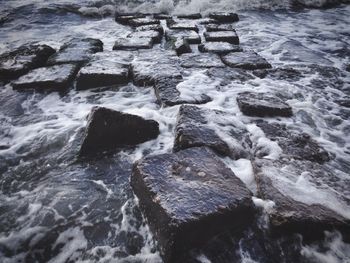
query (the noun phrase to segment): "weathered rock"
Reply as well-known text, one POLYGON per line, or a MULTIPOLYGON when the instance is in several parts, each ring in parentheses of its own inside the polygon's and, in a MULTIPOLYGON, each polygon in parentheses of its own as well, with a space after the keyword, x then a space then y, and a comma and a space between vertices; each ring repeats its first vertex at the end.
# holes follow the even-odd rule
POLYGON ((305 161, 299 161, 281 160, 277 161, 265 160, 255 160, 253 163, 258 189, 258 193, 261 198, 266 200, 270 200, 274 202, 274 206, 267 211, 269 216, 269 221, 273 231, 277 234, 294 233, 299 233, 303 234, 304 238, 312 240, 321 238, 325 230, 331 230, 336 229, 341 231, 346 239, 350 239, 350 223, 349 219, 343 216, 349 211, 350 200, 345 189, 349 189, 350 185, 350 180, 345 177, 341 178, 333 174, 331 170, 316 163, 305 161), (342 207, 343 211, 339 211, 339 207, 342 207), (336 204, 333 203, 333 197, 336 204))
MULTIPOLYGON (((322 163, 329 161, 330 157, 327 151, 322 147, 306 133, 302 133, 290 130, 284 125, 276 123, 268 123, 264 121, 259 121, 261 122, 257 122, 257 126, 261 128, 265 134, 267 138, 278 143, 283 152, 283 156, 293 159, 307 160, 315 162, 322 163)), ((256 148, 255 153, 260 159, 264 157, 265 153, 256 148)))
POLYGON ((350 108, 350 98, 346 98, 342 99, 339 99, 335 101, 335 102, 341 106, 348 108, 350 108))
POLYGON ((242 50, 242 49, 239 45, 235 45, 225 42, 207 42, 207 43, 199 45, 198 47, 199 51, 204 52, 215 53, 221 55, 223 55, 232 52, 241 52, 242 50))
POLYGON ((214 12, 209 14, 209 17, 218 21, 218 22, 225 23, 230 23, 239 21, 239 19, 238 15, 234 13, 224 12, 214 12))
POLYGON ((146 31, 153 30, 158 32, 162 35, 164 34, 164 30, 162 26, 158 24, 154 24, 150 25, 146 25, 137 27, 135 29, 137 32, 142 31, 146 31))
POLYGON ((174 152, 192 147, 206 146, 212 149, 220 155, 229 156, 234 159, 245 158, 249 156, 247 149, 251 148, 248 133, 243 125, 231 118, 227 113, 219 111, 204 109, 194 106, 186 105, 182 105, 179 110, 175 132, 174 152))
POLYGON ((249 70, 261 69, 265 68, 269 68, 273 67, 267 62, 265 58, 262 57, 256 53, 252 51, 246 51, 244 52, 237 52, 228 54, 224 56, 222 56, 222 61, 228 66, 236 68, 241 68, 249 70))
POLYGON ((225 31, 235 31, 235 29, 233 25, 229 24, 207 24, 205 27, 207 32, 225 31))
POLYGON ((156 138, 159 134, 159 125, 156 121, 150 120, 146 120, 141 117, 101 107, 93 107, 88 117, 87 127, 86 127, 84 140, 80 150, 80 155, 93 155, 99 152, 104 151, 113 150, 124 147, 136 145, 156 138))
POLYGON ((192 30, 167 30, 165 36, 166 40, 169 41, 174 41, 177 39, 185 39, 187 40, 189 44, 200 44, 201 42, 201 38, 197 32, 192 30))
POLYGON ((181 38, 179 38, 172 42, 172 44, 173 48, 176 52, 178 56, 179 56, 185 53, 191 53, 192 51, 192 50, 189 44, 187 39, 181 38))
POLYGON ((260 93, 244 92, 237 95, 237 102, 240 109, 245 115, 252 116, 257 116, 261 117, 270 116, 274 116, 289 117, 293 115, 292 108, 285 102, 281 99, 269 93, 260 93))
POLYGON ((146 15, 139 13, 116 13, 115 17, 115 21, 121 24, 125 25, 129 24, 129 21, 133 19, 144 18, 146 17, 146 15))
POLYGON ((209 68, 207 71, 207 75, 210 77, 216 78, 220 79, 221 86, 225 86, 229 84, 233 81, 238 82, 245 82, 251 79, 255 78, 250 72, 243 69, 237 68, 232 68, 228 67, 224 68, 217 68, 213 67, 215 68, 209 68))
POLYGON ((180 65, 185 68, 201 68, 220 67, 225 67, 225 66, 220 59, 221 58, 217 55, 212 53, 204 53, 200 54, 185 54, 181 56, 180 65))
POLYGON ((76 87, 78 90, 106 86, 121 84, 129 82, 129 73, 132 56, 129 52, 122 51, 120 52, 116 52, 98 53, 94 55, 91 61, 85 66, 81 69, 77 77, 76 87))
POLYGON ((25 75, 21 76, 18 80, 13 81, 12 84, 13 89, 35 89, 44 90, 48 89, 59 90, 67 89, 71 85, 78 70, 78 66, 73 64, 62 64, 58 65, 35 69, 31 71, 25 75))
POLYGON ((133 51, 131 50, 146 49, 151 49, 153 46, 153 41, 152 37, 132 37, 128 38, 121 38, 117 40, 116 41, 113 47, 113 50, 128 50, 133 51))
POLYGON ((186 14, 178 15, 176 16, 180 19, 201 19, 202 17, 203 16, 199 13, 194 13, 192 14, 186 14))
POLYGON ((234 31, 216 31, 212 32, 204 32, 204 36, 207 42, 227 42, 235 45, 239 45, 239 38, 236 32, 234 31))
POLYGON ((146 31, 137 31, 129 34, 128 37, 129 38, 135 39, 142 38, 151 38, 154 44, 159 43, 161 42, 162 36, 158 31, 153 30, 150 30, 146 31))
POLYGON ((160 20, 151 18, 137 18, 135 19, 130 19, 128 22, 131 26, 136 27, 148 25, 160 24, 160 20))
POLYGON ((274 68, 272 69, 262 69, 254 70, 253 73, 256 76, 263 79, 267 77, 272 79, 281 80, 299 81, 302 77, 302 71, 291 68, 274 68))
POLYGON ((167 25, 170 29, 175 30, 192 30, 197 32, 198 34, 199 30, 199 29, 196 23, 192 22, 185 22, 181 21, 177 22, 172 19, 168 19, 167 21, 167 25))
POLYGON ((168 52, 162 51, 164 52, 152 50, 147 52, 140 52, 136 57, 132 63, 131 70, 134 84, 140 86, 149 86, 154 85, 156 80, 163 77, 173 79, 182 78, 180 71, 177 66, 178 60, 176 53, 168 52))
POLYGON ((251 200, 251 194, 242 181, 235 176, 231 170, 224 165, 208 148, 192 148, 173 154, 166 154, 147 157, 135 163, 131 179, 131 184, 134 191, 139 200, 140 207, 147 220, 154 235, 157 240, 161 255, 165 262, 179 262, 184 253, 192 248, 199 247, 214 236, 229 229, 241 229, 252 221, 254 213, 254 207, 251 200))
POLYGON ((28 45, 26 46, 22 46, 13 51, 8 52, 0 55, 0 80, 8 80, 16 78, 26 73, 30 70, 36 68, 44 66, 51 55, 55 53, 55 50, 49 46, 45 45, 28 45))
POLYGON ((156 19, 162 20, 171 19, 172 17, 172 16, 168 14, 164 14, 163 13, 159 14, 155 14, 152 16, 156 19))
POLYGON ((180 104, 203 104, 208 102, 212 99, 206 95, 202 94, 198 96, 198 98, 192 97, 194 98, 185 98, 181 97, 181 94, 177 88, 177 85, 184 79, 180 78, 175 78, 161 77, 156 80, 154 87, 156 96, 157 96, 158 102, 164 106, 172 106, 180 104))
POLYGON ((103 44, 101 40, 90 38, 84 39, 73 39, 62 46, 58 52, 51 56, 48 60, 48 65, 63 64, 69 63, 72 64, 76 64, 81 65, 88 62, 90 59, 92 54, 103 51, 103 44))

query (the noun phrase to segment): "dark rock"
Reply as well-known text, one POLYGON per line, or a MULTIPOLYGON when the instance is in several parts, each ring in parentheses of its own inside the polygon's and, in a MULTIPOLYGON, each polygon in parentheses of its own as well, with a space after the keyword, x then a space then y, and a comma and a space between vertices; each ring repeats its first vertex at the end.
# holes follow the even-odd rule
POLYGON ((207 75, 210 77, 216 78, 220 79, 222 87, 223 86, 225 86, 229 84, 233 81, 238 82, 244 82, 254 78, 254 77, 250 72, 243 69, 226 67, 227 68, 211 68, 207 70, 207 75))
MULTIPOLYGON (((0 89, 0 112, 1 112, 3 116, 10 117, 18 117, 24 114, 24 110, 22 106, 23 102, 25 101, 27 97, 22 93, 20 93, 11 89, 0 89)), ((1 125, 3 129, 5 125, 1 124, 1 125)), ((1 133, 1 128, 0 130, 0 135, 1 133)))
POLYGON ((153 46, 153 41, 152 37, 134 37, 130 38, 121 38, 117 40, 116 41, 113 47, 113 50, 128 50, 133 51, 131 50, 146 49, 151 49, 153 46))
POLYGON ((45 45, 29 45, 25 46, 21 46, 13 51, 7 52, 0 55, 0 80, 6 81, 12 79, 17 78, 22 75, 27 73, 29 70, 40 67, 44 66, 51 55, 55 53, 55 50, 49 46, 45 45))
POLYGON ((128 37, 129 38, 136 38, 134 39, 143 38, 151 38, 154 44, 159 43, 161 42, 162 36, 158 31, 153 30, 149 30, 147 31, 137 31, 129 34, 128 37))
POLYGON ((192 22, 182 22, 184 21, 177 22, 172 19, 168 19, 167 21, 167 25, 170 29, 175 30, 192 30, 197 32, 198 34, 199 30, 199 29, 196 23, 192 22))
POLYGON ((255 160, 253 163, 258 189, 258 193, 261 198, 265 200, 270 200, 274 202, 274 206, 268 211, 269 221, 273 231, 277 234, 282 235, 286 233, 301 233, 306 240, 319 240, 322 236, 325 230, 332 230, 336 229, 341 231, 346 239, 349 239, 350 229, 350 224, 349 219, 345 219, 343 215, 340 215, 337 209, 340 205, 339 200, 342 200, 345 211, 349 209, 350 201, 349 197, 343 194, 344 189, 350 189, 350 179, 343 179, 333 174, 331 170, 316 163, 305 161, 293 161, 293 162, 282 160, 277 161, 265 160, 255 160), (337 206, 336 206, 328 200, 333 194, 337 196, 337 206), (297 183, 301 180, 308 181, 307 189, 303 188, 297 183), (312 189, 318 189, 318 194, 325 194, 328 198, 320 198, 320 196, 312 193, 312 189))
POLYGON ((291 68, 274 68, 272 69, 262 69, 254 70, 253 73, 256 76, 263 79, 267 77, 272 79, 281 80, 290 80, 297 81, 301 79, 302 75, 301 71, 291 68))
POLYGON ((246 92, 238 94, 237 98, 237 102, 240 109, 245 115, 252 116, 257 116, 261 117, 270 116, 274 116, 289 117, 293 115, 292 108, 285 102, 281 99, 269 93, 259 93, 246 92))
MULTIPOLYGON (((290 130, 284 125, 276 123, 269 123, 262 121, 256 124, 262 129, 265 134, 267 138, 278 143, 283 152, 284 156, 289 158, 296 159, 307 160, 315 162, 322 163, 329 161, 330 157, 327 151, 322 147, 306 133, 302 133, 290 130)), ((265 153, 263 152, 259 152, 259 149, 254 151, 258 158, 263 158, 265 153)))
POLYGON ((129 24, 134 27, 136 27, 148 25, 160 24, 160 21, 158 19, 146 18, 139 18, 135 19, 132 19, 128 21, 128 25, 129 24))
POLYGON ((350 72, 350 65, 347 65, 346 67, 346 71, 350 72))
POLYGON ((200 44, 201 42, 201 38, 197 32, 192 30, 167 30, 165 36, 166 40, 169 41, 176 41, 176 39, 185 39, 187 40, 189 44, 200 44))
POLYGON ((179 38, 174 41, 171 41, 171 45, 172 47, 176 52, 178 56, 179 56, 185 53, 191 53, 192 51, 192 50, 189 44, 187 39, 181 38, 179 38))
POLYGON ((239 21, 239 19, 238 15, 234 13, 222 12, 214 12, 209 14, 209 17, 218 21, 218 22, 225 23, 230 23, 239 21))
POLYGON ((155 14, 152 16, 156 19, 162 20, 171 19, 172 17, 171 15, 165 14, 155 14))
POLYGON ((218 24, 219 22, 217 20, 213 19, 206 17, 208 18, 204 18, 199 21, 199 24, 203 25, 214 24, 218 24))
POLYGON ((335 101, 335 102, 341 106, 348 108, 350 108, 350 98, 347 98, 343 99, 339 99, 335 101))
POLYGON ((93 107, 88 117, 87 127, 86 127, 84 140, 80 150, 80 155, 93 155, 98 152, 112 150, 123 147, 136 145, 156 138, 159 134, 159 125, 156 121, 150 120, 146 120, 138 116, 124 113, 101 107, 93 107))
POLYGON ((251 194, 242 181, 235 176, 231 170, 208 149, 202 147, 189 149, 173 154, 166 154, 147 157, 135 163, 131 179, 131 184, 134 191, 139 200, 140 207, 147 219, 151 229, 158 243, 161 255, 165 262, 179 262, 183 254, 192 248, 201 246, 209 239, 216 235, 229 229, 241 229, 246 225, 250 223, 254 215, 254 206, 251 199, 251 194))
POLYGON ((10 146, 8 145, 0 145, 0 152, 2 150, 6 150, 10 148, 10 146))
POLYGON ((244 52, 237 52, 228 54, 224 56, 222 56, 222 61, 228 66, 236 68, 241 68, 249 70, 262 69, 266 68, 270 68, 273 66, 267 62, 265 58, 262 57, 256 53, 252 51, 246 51, 244 52))
POLYGON ((148 31, 153 30, 158 32, 162 35, 164 34, 164 30, 162 26, 158 24, 154 24, 152 25, 148 25, 140 26, 135 28, 136 32, 143 31, 148 31))
POLYGON ((221 58, 217 55, 212 53, 203 53, 199 54, 185 54, 181 56, 180 65, 185 68, 201 68, 220 67, 225 67, 225 66, 220 59, 221 58))
POLYGON ((88 62, 90 59, 92 54, 103 51, 103 44, 101 40, 90 38, 84 39, 73 39, 63 45, 57 53, 51 56, 48 60, 48 64, 51 65, 60 64, 64 64, 68 63, 81 65, 88 62))
POLYGON ((229 24, 209 24, 205 26, 207 32, 225 31, 235 31, 235 27, 234 29, 233 25, 229 24))
POLYGON ((207 42, 227 42, 235 45, 239 45, 239 38, 236 32, 234 31, 216 31, 212 32, 204 32, 204 36, 207 42))
POLYGON ((12 84, 13 89, 35 89, 44 90, 48 89, 59 90, 67 89, 72 83, 79 69, 77 65, 71 64, 63 64, 35 69, 24 75, 17 80, 13 81, 12 84))
POLYGON ((121 24, 125 25, 129 24, 129 21, 133 19, 144 18, 146 17, 146 15, 139 13, 116 13, 115 17, 115 21, 121 24))
POLYGON ((177 15, 177 18, 182 19, 201 19, 202 17, 203 16, 199 13, 195 13, 193 14, 187 14, 177 15))
POLYGON ((195 106, 185 105, 181 105, 177 118, 177 122, 175 130, 175 134, 174 151, 177 151, 193 147, 205 146, 209 147, 217 153, 224 156, 228 156, 234 159, 246 158, 250 156, 247 149, 249 149, 251 143, 249 139, 248 133, 245 128, 236 121, 231 120, 227 121, 231 117, 226 113, 221 111, 204 109, 195 106), (228 138, 224 138, 218 134, 226 136, 228 138), (230 140, 230 146, 226 141, 230 140))
POLYGON ((198 46, 199 51, 204 52, 215 53, 221 55, 223 55, 232 52, 241 52, 242 50, 242 49, 239 45, 235 45, 225 42, 211 42, 213 43, 208 43, 202 44, 198 46))
POLYGON ((212 99, 206 95, 202 94, 197 98, 194 97, 190 98, 185 98, 181 97, 181 94, 177 88, 177 85, 184 79, 180 78, 172 78, 164 77, 162 78, 158 78, 155 83, 154 87, 156 96, 157 96, 158 102, 164 106, 172 106, 182 104, 203 104, 208 102, 212 99))
POLYGON ((132 56, 129 52, 122 51, 120 52, 97 53, 88 64, 81 69, 77 77, 76 87, 78 90, 120 84, 127 83, 129 80, 129 73, 132 56))

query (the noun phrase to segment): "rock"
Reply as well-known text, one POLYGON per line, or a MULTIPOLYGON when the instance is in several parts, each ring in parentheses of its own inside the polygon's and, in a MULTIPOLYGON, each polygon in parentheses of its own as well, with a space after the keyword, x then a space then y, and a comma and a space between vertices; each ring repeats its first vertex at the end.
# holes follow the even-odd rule
POLYGON ((256 76, 263 79, 267 77, 271 79, 280 80, 285 80, 296 81, 300 80, 303 76, 301 72, 301 71, 291 68, 275 68, 271 69, 262 69, 254 70, 253 73, 256 76))
POLYGON ((133 19, 144 18, 146 17, 146 15, 139 13, 116 13, 115 17, 115 21, 121 24, 125 25, 129 24, 129 21, 133 19))
POLYGON ((54 49, 49 46, 45 45, 36 45, 31 45, 22 46, 12 51, 4 53, 0 55, 0 80, 6 81, 8 80, 17 78, 22 75, 27 73, 30 70, 36 68, 41 67, 45 65, 49 57, 56 52, 54 49))
POLYGON ((194 13, 192 14, 187 14, 177 15, 177 18, 182 19, 201 19, 202 17, 203 16, 199 13, 194 13))
POLYGON ((252 221, 254 214, 254 206, 251 199, 251 194, 242 181, 236 177, 232 171, 208 149, 203 148, 193 148, 171 154, 164 154, 147 157, 137 162, 134 166, 131 178, 131 184, 135 194, 139 199, 139 205, 148 222, 158 244, 164 262, 178 262, 186 252, 193 248, 201 246, 209 239, 216 235, 229 229, 241 229, 252 221))
MULTIPOLYGON (((278 143, 283 152, 283 156, 287 158, 305 160, 321 163, 321 164, 326 162, 330 160, 330 156, 326 150, 322 147, 306 133, 302 133, 290 130, 284 125, 276 123, 268 123, 264 121, 259 121, 261 122, 257 122, 257 126, 261 128, 265 134, 267 138, 278 143)), ((264 158, 264 152, 259 152, 259 149, 254 151, 258 158, 264 158)))
POLYGON ((113 50, 128 50, 133 51, 131 50, 146 49, 151 49, 153 46, 153 41, 152 37, 132 37, 128 38, 121 38, 117 40, 116 41, 113 47, 113 50))
POLYGON ((340 99, 334 101, 341 106, 348 108, 350 108, 350 98, 343 98, 345 99, 340 99))
POLYGON ((153 30, 158 32, 162 35, 164 34, 164 30, 162 26, 158 24, 151 24, 153 25, 148 25, 140 26, 135 28, 136 32, 143 31, 148 31, 153 30))
POLYGON ((157 98, 159 103, 163 106, 172 106, 182 104, 203 104, 209 102, 211 98, 203 94, 199 95, 199 98, 185 98, 181 97, 181 94, 177 88, 177 85, 184 79, 180 78, 175 78, 161 77, 156 80, 154 87, 157 98))
POLYGON ((48 60, 48 65, 65 64, 67 63, 81 65, 87 63, 90 59, 93 54, 103 51, 103 44, 101 40, 90 38, 84 39, 73 39, 62 46, 58 52, 51 56, 48 60))
POLYGON ((242 49, 239 45, 235 45, 225 42, 211 42, 213 43, 207 42, 209 43, 202 44, 198 46, 199 51, 204 52, 215 53, 221 55, 223 55, 232 52, 241 52, 242 50, 242 49))
POLYGON ((350 64, 346 66, 346 71, 350 72, 350 64))
POLYGON ((293 162, 282 160, 277 161, 265 160, 255 160, 253 164, 258 190, 259 197, 265 200, 270 200, 274 202, 272 209, 268 209, 269 221, 273 231, 277 234, 282 235, 286 233, 301 233, 306 240, 320 240, 325 230, 332 230, 336 229, 341 231, 346 239, 349 239, 350 229, 349 219, 338 213, 346 214, 349 211, 350 199, 345 193, 350 186, 350 180, 343 177, 344 179, 333 174, 331 170, 316 163, 305 161, 293 161, 293 162), (339 207, 342 207, 343 211, 339 211, 339 207), (332 199, 337 200, 333 203, 332 199))
POLYGON ((80 151, 80 156, 89 155, 93 155, 99 152, 111 150, 128 146, 133 146, 156 138, 159 134, 159 125, 156 121, 150 120, 146 120, 141 117, 101 107, 94 106, 92 109, 88 117, 87 126, 85 132, 85 136, 80 151))
POLYGON ((209 14, 209 18, 210 18, 214 19, 221 23, 231 23, 239 21, 239 19, 238 15, 234 13, 224 12, 214 12, 209 14))
MULTIPOLYGON (((4 89, 0 89, 0 111, 4 117, 10 117, 14 119, 14 118, 19 117, 25 114, 24 108, 22 106, 25 101, 27 97, 25 94, 17 92, 10 88, 6 89, 2 88, 4 89)), ((0 121, 2 127, 0 130, 0 135, 2 132, 2 128, 5 128, 5 125, 0 121)), ((1 140, 1 144, 5 143, 2 138, 1 140)))
POLYGON ((250 116, 254 116, 263 117, 268 116, 272 117, 273 116, 290 117, 293 115, 292 108, 285 102, 281 99, 269 93, 262 93, 244 92, 238 94, 237 98, 237 102, 239 107, 243 114, 250 116))
POLYGON ((173 42, 172 43, 173 48, 176 52, 178 56, 179 56, 185 53, 191 53, 192 51, 192 50, 189 44, 187 39, 186 39, 181 38, 177 39, 173 42))
POLYGON ((229 24, 207 24, 205 27, 207 32, 225 31, 234 31, 235 33, 235 27, 234 29, 233 25, 229 24))
POLYGON ((232 118, 226 113, 221 111, 204 109, 195 106, 187 105, 182 105, 178 113, 175 133, 174 152, 193 147, 205 146, 209 147, 217 153, 224 156, 228 156, 234 159, 246 158, 250 157, 247 149, 249 149, 251 143, 249 139, 248 133, 244 126, 232 118))
POLYGON ((159 78, 168 78, 172 79, 183 78, 177 65, 178 59, 175 52, 171 52, 151 50, 146 52, 140 52, 136 57, 132 63, 131 70, 134 84, 138 86, 149 86, 154 85, 156 80, 159 78))
POLYGON ((192 30, 167 30, 165 36, 166 40, 169 41, 174 41, 177 39, 185 39, 187 40, 189 44, 200 44, 201 42, 201 38, 197 32, 192 30))
POLYGON ((172 17, 173 16, 166 14, 162 14, 163 13, 159 14, 155 14, 152 16, 156 19, 162 20, 171 19, 172 17))
POLYGON ((224 56, 222 56, 222 61, 228 66, 235 68, 241 68, 249 70, 262 69, 267 68, 271 68, 272 66, 262 57, 256 53, 252 51, 245 51, 243 52, 237 52, 228 54, 224 56))
POLYGON ((63 64, 35 69, 24 75, 17 80, 13 81, 12 84, 13 89, 31 89, 48 90, 46 89, 60 90, 67 89, 71 85, 78 70, 78 66, 73 64, 63 64))
POLYGON ((239 45, 239 38, 236 32, 234 31, 216 31, 212 32, 204 32, 204 36, 207 42, 227 42, 235 45, 239 45))
POLYGON ((129 80, 130 63, 131 65, 132 56, 129 52, 121 51, 122 52, 117 52, 97 53, 94 57, 93 55, 92 61, 82 68, 81 69, 77 77, 76 88, 79 90, 107 86, 127 83, 129 80))
POLYGON ((241 83, 245 82, 254 78, 254 77, 250 72, 243 69, 237 68, 228 68, 230 67, 222 68, 217 68, 213 67, 215 68, 209 68, 206 73, 210 77, 220 79, 221 85, 222 86, 226 86, 233 82, 231 81, 237 82, 241 82, 241 83))
POLYGON ((160 43, 162 39, 162 34, 157 31, 153 30, 150 30, 146 31, 138 31, 131 33, 126 37, 134 39, 143 38, 151 38, 154 44, 159 43, 160 43))
POLYGON ((148 25, 160 24, 160 20, 151 18, 138 18, 136 19, 130 19, 128 22, 131 26, 136 27, 148 25))
POLYGON ((204 53, 200 54, 185 54, 181 56, 180 65, 185 68, 201 68, 220 67, 225 67, 225 66, 220 59, 221 58, 217 55, 212 53, 204 53))
POLYGON ((196 23, 192 22, 182 22, 184 21, 177 22, 172 19, 168 19, 167 21, 167 25, 170 29, 175 30, 190 30, 194 31, 198 33, 199 31, 199 29, 196 23))

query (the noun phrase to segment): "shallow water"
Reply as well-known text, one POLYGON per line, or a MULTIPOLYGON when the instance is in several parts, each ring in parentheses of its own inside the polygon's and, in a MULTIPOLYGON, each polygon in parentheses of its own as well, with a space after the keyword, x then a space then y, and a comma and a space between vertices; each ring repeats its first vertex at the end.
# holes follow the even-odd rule
MULTIPOLYGON (((129 84, 125 86, 97 90, 79 91, 72 89, 65 93, 14 92, 8 84, 0 87, 0 145, 6 145, 0 152, 0 262, 161 262, 154 240, 137 207, 137 203, 128 184, 132 163, 145 155, 171 152, 178 106, 163 108, 156 104, 156 98, 152 87, 139 87, 129 84), (86 116, 95 104, 141 116, 159 121, 161 133, 157 139, 111 156, 88 162, 76 162, 77 139, 86 123, 86 116)), ((238 10, 241 18, 236 27, 243 48, 255 50, 269 61, 274 67, 292 67, 301 70, 302 76, 286 76, 261 79, 257 77, 247 81, 231 80, 223 85, 220 75, 213 74, 209 75, 203 70, 187 70, 185 78, 187 82, 178 88, 184 98, 206 94, 214 99, 201 107, 226 111, 232 117, 221 119, 222 125, 233 120, 247 127, 257 147, 264 150, 269 158, 277 158, 280 153, 279 147, 265 137, 261 130, 251 123, 251 118, 243 116, 236 103, 236 95, 243 91, 274 92, 285 98, 293 108, 294 115, 291 119, 279 118, 278 122, 287 124, 289 128, 310 133, 332 156, 332 161, 326 165, 339 177, 348 177, 350 166, 350 109, 339 105, 336 100, 350 97, 350 73, 344 70, 350 62, 350 16, 350 6, 339 6, 331 9, 271 10, 291 5, 288 1, 250 1, 243 6, 244 1, 194 1, 186 4, 164 1, 153 3, 128 3, 133 9, 149 11, 153 8, 175 12, 186 10, 206 12, 214 7, 238 10), (250 7, 266 9, 255 10, 250 7)), ((116 38, 128 34, 131 30, 114 22, 113 18, 101 11, 126 8, 126 5, 109 1, 1 1, 0 8, 9 17, 0 27, 0 53, 32 41, 48 44, 57 49, 64 42, 73 37, 93 37, 103 40, 105 51, 110 51, 116 38), (83 16, 91 13, 99 17, 83 16)), ((237 242, 219 243, 217 251, 196 251, 193 257, 202 262, 269 262, 268 253, 259 251, 259 245, 252 242, 258 235, 252 230, 237 242)), ((338 233, 328 233, 326 240, 298 247, 307 262, 350 262, 349 244, 344 243, 338 233)), ((332 189, 317 188, 306 176, 297 181, 277 182, 285 185, 286 193, 295 194, 292 189, 297 188, 301 200, 310 203, 320 202, 319 198, 327 198, 326 206, 350 218, 348 211, 344 211, 339 195, 349 196, 349 190, 339 193, 332 189), (310 186, 316 187, 310 196, 310 186)), ((223 159, 252 191, 256 191, 249 159, 234 160, 223 159)), ((269 206, 266 200, 255 200, 264 208, 269 206)), ((224 133, 220 135, 230 144, 234 142, 224 133)), ((284 253, 282 241, 276 242, 284 253)), ((325 3, 325 1, 304 1, 310 3, 325 3)))

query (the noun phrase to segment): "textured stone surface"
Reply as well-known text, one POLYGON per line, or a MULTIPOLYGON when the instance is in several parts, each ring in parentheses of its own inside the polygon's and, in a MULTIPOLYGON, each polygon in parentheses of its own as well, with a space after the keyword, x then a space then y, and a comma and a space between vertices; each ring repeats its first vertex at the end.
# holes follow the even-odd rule
POLYGON ((141 117, 101 107, 93 107, 89 115, 85 132, 85 136, 80 151, 80 155, 96 155, 98 152, 111 150, 115 150, 119 148, 136 145, 156 138, 159 134, 159 125, 156 121, 150 120, 146 120, 141 117))
POLYGON ((199 13, 194 13, 192 14, 185 14, 177 15, 178 18, 183 19, 198 19, 202 18, 202 15, 199 13))
POLYGON ((204 36, 207 42, 227 42, 235 45, 239 45, 239 38, 236 32, 234 31, 215 31, 211 32, 204 32, 204 36))
POLYGON ((155 44, 158 43, 160 43, 162 38, 162 34, 159 32, 155 30, 146 30, 144 31, 137 31, 129 34, 128 37, 129 38, 151 38, 155 44))
POLYGON ((148 25, 160 24, 160 21, 158 19, 150 18, 138 18, 134 19, 130 19, 128 22, 131 26, 136 27, 148 25))
POLYGON ((146 25, 137 27, 135 29, 136 32, 142 31, 146 31, 153 30, 158 32, 162 35, 164 34, 164 30, 162 26, 158 24, 154 24, 150 25, 146 25))
POLYGON ((192 248, 201 246, 209 239, 221 232, 231 229, 241 229, 251 221, 254 213, 254 209, 251 198, 251 194, 242 181, 235 176, 231 170, 224 165, 208 148, 192 148, 173 154, 166 154, 147 157, 135 163, 131 179, 131 184, 136 195, 139 199, 140 208, 145 216, 158 243, 161 255, 165 262, 177 262, 183 254, 192 248))
POLYGON ((239 45, 235 45, 225 42, 208 42, 198 46, 199 51, 204 52, 214 53, 222 55, 232 52, 241 52, 242 50, 242 49, 239 45))
POLYGON ((207 24, 205 27, 207 32, 224 31, 235 31, 235 27, 231 24, 207 24))
POLYGON ((209 14, 209 17, 218 21, 218 22, 225 23, 230 23, 239 21, 239 19, 238 15, 234 13, 224 12, 214 12, 209 14))
POLYGON ((197 32, 198 34, 199 30, 199 29, 196 23, 191 21, 190 22, 184 21, 179 21, 177 22, 172 19, 168 19, 167 21, 167 25, 170 29, 175 30, 192 30, 197 32))
POLYGON ((244 92, 238 94, 237 98, 237 102, 240 109, 245 115, 252 116, 257 116, 261 117, 268 116, 276 116, 289 117, 293 115, 292 108, 285 102, 281 99, 272 94, 268 93, 262 93, 244 92))
POLYGON ((24 75, 17 80, 11 83, 14 89, 37 89, 44 90, 49 89, 60 90, 68 88, 71 85, 78 70, 77 66, 73 64, 63 64, 35 69, 24 75))
POLYGON ((167 41, 173 41, 180 38, 186 39, 189 43, 190 44, 197 44, 201 43, 201 39, 199 35, 196 31, 190 30, 167 30, 165 36, 167 41))
POLYGON ((265 58, 262 57, 256 53, 252 51, 246 51, 242 52, 237 52, 228 54, 222 57, 223 62, 228 66, 236 68, 241 68, 249 70, 262 69, 266 68, 270 68, 273 66, 267 62, 265 58))
POLYGON ((118 11, 115 15, 115 21, 119 23, 124 25, 128 25, 131 19, 145 18, 146 16, 146 15, 139 13, 118 13, 118 11))
POLYGON ((203 53, 199 54, 185 54, 181 56, 180 61, 180 65, 185 68, 202 68, 221 67, 225 67, 225 66, 220 59, 221 58, 217 55, 212 53, 203 53))
POLYGON ((177 151, 192 147, 205 146, 209 147, 218 153, 225 156, 229 156, 234 159, 245 158, 249 157, 248 150, 250 147, 250 142, 247 131, 242 125, 240 127, 238 122, 234 123, 233 119, 230 119, 229 115, 223 112, 199 108, 199 107, 187 105, 182 105, 178 113, 175 131, 175 135, 174 150, 177 151), (227 137, 231 141, 228 143, 227 137))
POLYGON ((131 50, 146 49, 151 49, 153 46, 153 41, 152 37, 130 37, 126 38, 121 38, 117 40, 116 41, 113 47, 113 50, 128 50, 133 51, 131 50))
POLYGON ((30 70, 36 68, 44 66, 47 60, 51 55, 55 53, 55 50, 49 46, 45 45, 25 45, 27 46, 22 46, 12 51, 4 53, 0 55, 0 80, 8 80, 16 78, 26 73, 30 70))
POLYGON ((77 39, 75 38, 61 46, 60 50, 49 58, 48 61, 48 65, 63 64, 68 63, 81 65, 89 61, 92 54, 103 51, 103 44, 101 40, 91 38, 81 39, 77 39))

